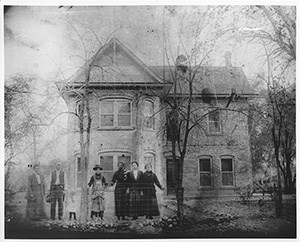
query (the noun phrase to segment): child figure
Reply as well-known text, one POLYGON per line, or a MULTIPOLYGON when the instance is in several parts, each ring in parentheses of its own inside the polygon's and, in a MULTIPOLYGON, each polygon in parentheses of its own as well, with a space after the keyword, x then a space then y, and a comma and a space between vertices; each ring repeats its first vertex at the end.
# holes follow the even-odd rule
POLYGON ((91 178, 88 184, 88 188, 92 186, 92 192, 91 197, 92 201, 91 212, 91 218, 94 219, 94 216, 103 220, 104 211, 105 209, 104 190, 105 189, 107 185, 106 181, 104 177, 101 173, 102 168, 98 165, 97 165, 92 169, 96 172, 95 173, 91 178))
POLYGON ((75 191, 71 190, 73 191, 70 191, 68 202, 69 219, 70 220, 72 220, 72 216, 74 220, 77 220, 76 216, 76 212, 79 211, 80 202, 80 198, 75 192, 75 191))

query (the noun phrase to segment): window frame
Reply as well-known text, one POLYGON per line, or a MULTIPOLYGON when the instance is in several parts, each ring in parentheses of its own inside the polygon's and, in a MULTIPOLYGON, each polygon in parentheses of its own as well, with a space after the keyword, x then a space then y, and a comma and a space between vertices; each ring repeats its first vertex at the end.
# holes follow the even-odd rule
POLYGON ((99 100, 99 128, 104 129, 131 129, 133 126, 133 102, 131 98, 125 97, 106 97, 99 100), (103 126, 101 121, 102 117, 102 115, 112 115, 113 117, 113 125, 111 126, 103 126), (121 113, 119 112, 117 103, 119 103, 122 102, 129 103, 130 107, 130 109, 128 113, 121 113), (111 113, 102 113, 102 106, 104 102, 109 102, 109 101, 113 103, 113 112, 111 113), (123 116, 128 116, 129 114, 129 125, 127 126, 120 126, 119 123, 119 116, 123 116))
POLYGON ((222 113, 220 109, 218 108, 212 108, 208 110, 207 121, 208 130, 208 134, 213 135, 221 135, 223 133, 222 114, 222 113), (220 131, 213 131, 210 129, 210 125, 215 123, 216 121, 210 119, 210 115, 214 113, 215 112, 217 111, 219 114, 219 120, 217 122, 219 126, 220 131))
POLYGON ((155 130, 155 123, 154 112, 155 108, 154 101, 148 98, 147 98, 143 100, 143 109, 146 105, 144 104, 149 103, 150 103, 151 107, 150 113, 151 112, 153 112, 149 115, 151 116, 146 116, 144 112, 143 115, 143 128, 147 130, 155 130), (148 122, 149 124, 151 120, 151 127, 147 126, 148 122))
POLYGON ((143 154, 143 157, 144 167, 145 165, 150 163, 152 165, 152 169, 154 172, 155 168, 156 159, 156 155, 155 153, 151 151, 148 151, 143 154), (150 162, 147 160, 148 158, 150 161, 150 162))
POLYGON ((202 188, 212 188, 213 186, 212 165, 212 156, 206 155, 202 155, 198 157, 198 165, 199 181, 199 187, 202 188), (201 185, 201 173, 206 174, 210 174, 210 186, 205 186, 201 185), (200 160, 204 160, 209 159, 210 169, 210 171, 201 171, 201 169, 200 160))
POLYGON ((221 186, 225 188, 230 188, 235 187, 235 158, 233 156, 227 155, 225 156, 221 156, 220 159, 220 165, 221 181, 221 186), (226 158, 226 160, 231 159, 232 165, 232 171, 222 171, 222 160, 225 160, 226 158), (223 174, 232 174, 232 185, 224 185, 223 182, 223 174))
MULTIPOLYGON (((114 173, 114 172, 118 170, 118 169, 117 165, 119 161, 119 157, 125 156, 129 156, 130 158, 129 162, 129 166, 126 168, 124 169, 127 171, 131 170, 131 162, 133 161, 132 157, 133 157, 131 152, 127 151, 106 151, 98 154, 99 159, 99 163, 102 168, 103 168, 101 164, 101 157, 107 156, 106 157, 110 156, 114 158, 112 159, 113 165, 113 169, 111 170, 107 170, 103 169, 102 171, 105 175, 106 172, 111 172, 112 176, 114 173)), ((108 179, 106 176, 105 179, 108 179)))

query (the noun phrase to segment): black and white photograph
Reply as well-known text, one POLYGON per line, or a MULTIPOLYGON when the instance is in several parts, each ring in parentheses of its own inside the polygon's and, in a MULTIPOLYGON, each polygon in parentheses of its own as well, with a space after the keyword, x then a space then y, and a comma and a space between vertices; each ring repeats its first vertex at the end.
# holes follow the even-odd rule
POLYGON ((231 239, 296 239, 296 10, 298 6, 295 1, 287 1, 283 4, 253 4, 235 5, 213 4, 208 1, 152 4, 142 1, 139 5, 128 2, 112 4, 95 1, 41 4, 42 2, 27 3, 3 1, 1 7, 3 17, 2 32, 3 65, 4 161, 3 175, 4 239, 231 239))

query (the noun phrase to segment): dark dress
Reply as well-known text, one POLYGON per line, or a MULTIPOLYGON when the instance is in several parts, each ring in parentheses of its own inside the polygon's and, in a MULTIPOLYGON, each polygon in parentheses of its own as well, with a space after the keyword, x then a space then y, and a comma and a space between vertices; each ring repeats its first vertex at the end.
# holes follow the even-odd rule
POLYGON ((141 199, 141 194, 140 196, 141 190, 141 180, 143 172, 142 171, 138 171, 137 178, 136 180, 133 173, 133 171, 131 171, 127 173, 128 180, 129 196, 129 216, 133 217, 142 216, 143 214, 141 199))
POLYGON ((114 174, 111 182, 113 186, 116 183, 114 194, 115 200, 115 213, 117 217, 126 216, 128 215, 129 199, 127 193, 126 195, 127 185, 127 175, 125 170, 123 169, 116 171, 114 174))
POLYGON ((27 199, 26 216, 30 219, 34 220, 38 220, 44 218, 45 218, 44 203, 45 190, 45 186, 44 179, 42 175, 40 175, 40 181, 39 183, 35 173, 34 173, 28 177, 28 186, 26 196, 25 194, 25 199, 27 199))
POLYGON ((161 189, 163 188, 162 187, 158 180, 157 176, 151 171, 146 171, 142 176, 141 181, 142 185, 143 197, 142 204, 143 202, 143 211, 144 215, 149 216, 156 216, 160 215, 159 212, 157 200, 155 187, 154 184, 155 184, 161 189))

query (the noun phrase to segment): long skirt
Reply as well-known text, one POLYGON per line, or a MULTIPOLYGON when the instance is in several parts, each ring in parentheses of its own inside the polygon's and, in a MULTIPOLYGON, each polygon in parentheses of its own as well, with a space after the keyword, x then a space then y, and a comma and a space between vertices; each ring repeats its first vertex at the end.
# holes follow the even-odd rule
POLYGON ((114 196, 115 194, 115 212, 116 216, 126 216, 128 215, 129 199, 127 194, 126 193, 126 188, 116 188, 115 191, 114 196))
POLYGON ((157 199, 155 191, 154 191, 150 189, 148 190, 144 190, 143 193, 143 211, 144 215, 149 216, 158 216, 160 215, 158 207, 157 199))
POLYGON ((44 200, 43 196, 42 191, 35 191, 34 194, 34 198, 30 199, 27 199, 26 213, 26 217, 33 220, 42 219, 46 217, 45 215, 44 204, 44 200))
POLYGON ((129 197, 129 216, 135 217, 144 215, 143 214, 142 205, 140 193, 138 190, 130 190, 129 197))

